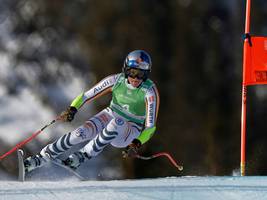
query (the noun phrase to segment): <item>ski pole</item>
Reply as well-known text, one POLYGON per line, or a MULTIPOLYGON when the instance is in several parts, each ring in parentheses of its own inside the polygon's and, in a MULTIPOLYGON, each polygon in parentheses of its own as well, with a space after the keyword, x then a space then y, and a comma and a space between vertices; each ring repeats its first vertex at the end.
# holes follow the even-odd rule
POLYGON ((144 160, 148 160, 162 156, 166 156, 173 165, 180 171, 184 170, 183 169, 183 166, 182 165, 178 165, 177 163, 172 157, 169 153, 165 152, 162 152, 154 154, 151 156, 147 156, 147 157, 139 155, 138 154, 133 157, 144 160))
POLYGON ((9 155, 18 149, 26 144, 32 140, 37 136, 45 129, 56 122, 58 119, 58 118, 51 121, 51 122, 43 127, 39 130, 34 133, 28 138, 19 143, 7 152, 1 156, 0 155, 0 160, 1 160, 9 155))

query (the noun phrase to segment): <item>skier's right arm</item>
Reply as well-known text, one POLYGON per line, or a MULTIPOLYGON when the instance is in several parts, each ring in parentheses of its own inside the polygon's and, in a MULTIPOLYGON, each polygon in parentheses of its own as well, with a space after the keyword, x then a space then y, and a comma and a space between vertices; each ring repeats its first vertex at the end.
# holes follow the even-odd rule
POLYGON ((116 82, 119 76, 119 74, 114 74, 116 75, 111 75, 105 78, 99 82, 97 84, 87 91, 77 96, 72 102, 68 109, 65 111, 60 115, 60 119, 63 121, 69 121, 69 122, 73 120, 75 115, 79 109, 81 107, 87 102, 89 102, 108 93, 112 91, 112 88, 113 86, 116 82))

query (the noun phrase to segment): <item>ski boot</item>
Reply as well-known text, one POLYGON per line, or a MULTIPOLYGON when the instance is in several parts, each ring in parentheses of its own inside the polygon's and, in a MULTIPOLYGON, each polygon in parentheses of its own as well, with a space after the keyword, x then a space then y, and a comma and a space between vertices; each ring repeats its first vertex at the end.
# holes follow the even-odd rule
POLYGON ((29 172, 44 165, 47 161, 47 159, 45 159, 42 155, 38 154, 37 155, 31 156, 24 160, 24 162, 25 172, 29 172))
POLYGON ((75 170, 84 162, 87 160, 89 160, 91 157, 86 154, 88 153, 82 152, 78 151, 80 152, 76 152, 70 155, 67 159, 62 161, 62 163, 66 166, 67 166, 72 169, 75 170))

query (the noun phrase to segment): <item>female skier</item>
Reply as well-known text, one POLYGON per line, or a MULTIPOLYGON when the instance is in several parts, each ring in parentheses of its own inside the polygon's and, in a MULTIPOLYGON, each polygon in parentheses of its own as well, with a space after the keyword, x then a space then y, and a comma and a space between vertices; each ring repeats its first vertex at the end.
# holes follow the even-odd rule
POLYGON ((84 147, 78 151, 70 155, 67 159, 61 162, 71 168, 76 169, 84 162, 98 155, 109 144, 117 148, 126 148, 124 155, 130 157, 134 156, 138 153, 138 149, 152 137, 156 129, 156 122, 159 106, 159 94, 155 85, 148 77, 151 71, 152 62, 148 53, 142 50, 136 50, 129 53, 125 60, 122 73, 108 76, 86 92, 81 94, 74 99, 68 109, 59 116, 59 119, 66 122, 71 122, 77 112, 86 102, 90 102, 108 93, 112 93, 112 98, 109 106, 91 118, 75 130, 69 133, 64 135, 52 143, 44 147, 39 153, 24 160, 25 171, 28 172, 43 165, 68 150, 73 146, 83 142, 88 141, 84 147))

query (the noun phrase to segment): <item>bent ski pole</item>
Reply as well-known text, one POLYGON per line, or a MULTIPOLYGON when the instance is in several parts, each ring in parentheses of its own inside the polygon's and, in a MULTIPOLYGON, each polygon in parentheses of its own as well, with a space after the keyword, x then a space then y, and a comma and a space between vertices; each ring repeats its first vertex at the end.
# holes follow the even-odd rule
POLYGON ((139 154, 135 155, 135 159, 136 158, 144 160, 148 160, 162 156, 166 156, 173 165, 180 171, 184 170, 183 169, 183 166, 182 165, 178 165, 177 163, 172 157, 169 153, 163 152, 159 152, 161 153, 157 153, 151 156, 145 157, 146 156, 137 155, 139 154))
POLYGON ((52 120, 51 122, 43 127, 39 130, 32 134, 30 137, 19 143, 14 147, 7 152, 1 156, 0 155, 0 160, 1 160, 9 155, 18 149, 26 144, 32 140, 38 135, 45 129, 56 122, 58 119, 59 118, 52 120))

